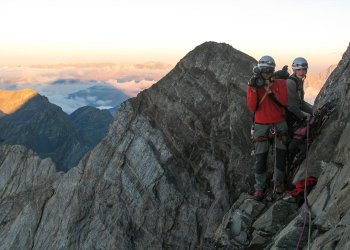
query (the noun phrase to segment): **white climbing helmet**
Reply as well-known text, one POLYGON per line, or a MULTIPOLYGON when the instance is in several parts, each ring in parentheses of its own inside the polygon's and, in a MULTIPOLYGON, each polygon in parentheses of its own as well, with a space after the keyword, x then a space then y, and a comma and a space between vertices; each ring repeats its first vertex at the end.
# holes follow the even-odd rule
POLYGON ((274 60, 271 56, 267 56, 268 55, 261 57, 261 58, 258 62, 258 66, 262 73, 272 73, 274 70, 276 65, 274 60))
POLYGON ((292 69, 294 70, 303 69, 307 70, 308 68, 308 63, 305 58, 301 57, 296 57, 298 58, 295 58, 292 64, 292 69))

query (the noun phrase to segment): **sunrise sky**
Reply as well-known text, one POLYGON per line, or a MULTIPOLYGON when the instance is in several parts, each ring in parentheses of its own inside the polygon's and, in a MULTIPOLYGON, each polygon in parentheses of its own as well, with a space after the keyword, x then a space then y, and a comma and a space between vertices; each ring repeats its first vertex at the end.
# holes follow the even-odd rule
POLYGON ((350 24, 350 0, 344 0, 274 0, 219 0, 215 1, 203 0, 178 0, 174 1, 158 0, 63 0, 56 1, 39 0, 0 0, 0 66, 8 66, 42 64, 97 62, 135 62, 158 61, 174 64, 198 45, 206 41, 225 42, 237 49, 252 56, 257 59, 266 54, 273 56, 278 65, 290 64, 295 57, 300 56, 307 58, 310 64, 310 70, 318 71, 338 62, 349 44, 350 40, 349 28, 350 24))

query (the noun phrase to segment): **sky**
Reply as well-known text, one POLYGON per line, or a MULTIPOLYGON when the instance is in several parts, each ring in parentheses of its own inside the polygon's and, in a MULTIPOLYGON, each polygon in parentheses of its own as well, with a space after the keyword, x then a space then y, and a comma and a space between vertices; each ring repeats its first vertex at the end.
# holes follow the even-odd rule
POLYGON ((344 0, 263 0, 218 0, 214 1, 204 0, 178 0, 174 1, 162 0, 64 0, 57 1, 39 0, 0 0, 0 66, 23 66, 43 64, 86 63, 129 63, 155 61, 175 64, 191 50, 206 41, 224 42, 257 59, 266 54, 274 57, 278 66, 290 64, 295 57, 304 56, 309 62, 311 71, 319 71, 338 62, 350 43, 350 14, 350 0, 344 0))

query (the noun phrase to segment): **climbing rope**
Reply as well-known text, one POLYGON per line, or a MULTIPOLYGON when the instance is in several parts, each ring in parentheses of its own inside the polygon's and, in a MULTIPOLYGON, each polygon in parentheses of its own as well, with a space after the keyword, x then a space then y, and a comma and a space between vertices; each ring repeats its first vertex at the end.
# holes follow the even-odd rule
POLYGON ((276 191, 276 177, 277 161, 277 134, 276 129, 274 126, 270 128, 270 132, 274 137, 274 173, 275 171, 274 179, 274 183, 273 192, 275 195, 276 191))
POLYGON ((309 158, 308 157, 309 135, 309 118, 305 121, 307 122, 306 141, 306 154, 305 161, 306 159, 305 173, 304 192, 304 212, 303 227, 301 232, 299 236, 298 242, 295 250, 299 250, 302 237, 303 237, 306 225, 307 220, 309 225, 308 232, 308 242, 307 247, 308 245, 308 250, 310 249, 311 229, 311 212, 307 197, 307 183, 309 158))

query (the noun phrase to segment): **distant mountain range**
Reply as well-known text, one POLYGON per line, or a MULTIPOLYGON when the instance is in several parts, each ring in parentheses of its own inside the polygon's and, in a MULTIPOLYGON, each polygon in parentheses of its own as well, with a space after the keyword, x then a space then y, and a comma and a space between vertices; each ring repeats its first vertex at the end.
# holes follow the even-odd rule
POLYGON ((121 91, 109 85, 97 85, 70 94, 68 95, 68 99, 77 99, 84 100, 87 105, 95 107, 105 107, 111 108, 119 106, 121 103, 130 98, 121 91))
POLYGON ((31 149, 43 158, 50 157, 56 164, 57 170, 66 171, 77 164, 84 154, 91 149, 104 137, 113 118, 110 112, 106 110, 102 110, 92 107, 83 107, 68 115, 58 106, 49 102, 47 98, 38 94, 34 91, 29 89, 18 91, 0 91, 1 101, 0 110, 4 113, 0 120, 0 145, 7 144, 16 144, 23 145, 31 149), (16 97, 22 97, 22 99, 16 99, 16 97))

